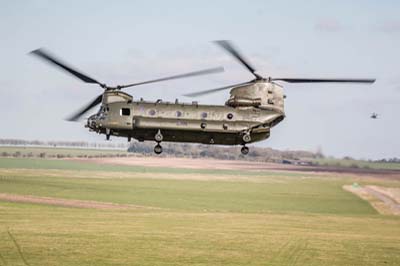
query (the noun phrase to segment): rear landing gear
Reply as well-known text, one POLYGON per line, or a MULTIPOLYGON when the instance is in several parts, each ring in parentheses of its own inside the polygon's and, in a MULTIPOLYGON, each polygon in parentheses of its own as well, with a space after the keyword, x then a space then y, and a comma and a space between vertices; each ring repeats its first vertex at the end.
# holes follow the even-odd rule
POLYGON ((160 142, 163 140, 163 135, 162 135, 160 130, 159 129, 155 136, 154 139, 155 137, 155 141, 160 142))
POLYGON ((242 138, 242 140, 246 143, 250 142, 251 140, 251 136, 249 132, 248 132, 244 134, 242 138))
POLYGON ((244 145, 241 149, 241 153, 244 155, 247 155, 249 152, 249 148, 245 146, 244 145))
POLYGON ((154 148, 154 152, 157 154, 161 154, 162 152, 162 146, 158 143, 154 148))

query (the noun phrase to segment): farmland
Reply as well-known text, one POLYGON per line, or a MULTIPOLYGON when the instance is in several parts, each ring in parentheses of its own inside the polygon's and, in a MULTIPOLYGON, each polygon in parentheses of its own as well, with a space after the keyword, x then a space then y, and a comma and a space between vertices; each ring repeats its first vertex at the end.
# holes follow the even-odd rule
POLYGON ((400 261, 400 216, 379 214, 368 202, 341 188, 356 181, 360 185, 375 185, 396 188, 400 188, 400 179, 391 173, 390 178, 381 178, 379 174, 365 175, 350 173, 287 171, 274 165, 254 165, 254 169, 238 166, 234 169, 229 169, 230 163, 195 160, 187 161, 199 167, 184 168, 180 160, 168 159, 169 168, 163 164, 147 166, 135 163, 136 158, 119 158, 120 161, 94 160, 76 160, 17 158, 0 158, 0 227, 0 265, 347 265, 398 265, 400 261), (28 199, 46 200, 44 205, 28 199), (77 202, 88 202, 90 205, 78 205, 77 202), (218 165, 217 169, 211 169, 211 164, 218 165), (59 204, 60 199, 67 205, 59 204), (28 195, 32 198, 22 198, 28 195))

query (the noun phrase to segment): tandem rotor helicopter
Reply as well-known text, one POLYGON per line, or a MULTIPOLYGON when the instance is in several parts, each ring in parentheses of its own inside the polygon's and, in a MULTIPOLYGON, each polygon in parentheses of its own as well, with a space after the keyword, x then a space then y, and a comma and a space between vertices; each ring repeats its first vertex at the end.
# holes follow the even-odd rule
POLYGON ((106 135, 108 141, 110 136, 127 137, 129 142, 133 137, 139 141, 155 141, 154 153, 158 154, 162 153, 161 141, 174 142, 186 142, 223 145, 242 145, 241 153, 245 155, 250 152, 246 144, 268 139, 271 129, 285 118, 283 87, 275 82, 302 83, 373 83, 376 79, 325 79, 303 78, 277 78, 265 77, 257 74, 255 69, 238 51, 230 42, 224 40, 215 42, 240 62, 255 78, 249 81, 209 90, 186 94, 185 96, 195 97, 224 90, 231 89, 229 98, 224 105, 201 105, 196 102, 189 103, 181 103, 176 100, 174 103, 160 101, 151 102, 140 100, 134 100, 132 96, 122 91, 122 89, 140 85, 176 79, 222 72, 224 68, 214 68, 142 82, 125 85, 109 86, 81 73, 50 54, 43 49, 34 50, 30 53, 60 68, 87 83, 97 84, 105 91, 66 120, 75 121, 92 108, 101 103, 100 110, 88 118, 85 126, 91 131, 106 135))

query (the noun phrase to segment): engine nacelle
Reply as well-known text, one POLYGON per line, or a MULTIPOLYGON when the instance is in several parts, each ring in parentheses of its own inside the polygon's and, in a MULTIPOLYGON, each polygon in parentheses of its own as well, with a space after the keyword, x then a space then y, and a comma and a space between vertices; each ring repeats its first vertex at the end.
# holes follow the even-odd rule
POLYGON ((226 105, 234 107, 247 106, 251 106, 256 107, 262 109, 275 110, 284 113, 284 99, 283 88, 279 85, 275 83, 263 81, 259 81, 251 84, 233 88, 230 92, 230 97, 226 104, 226 105))

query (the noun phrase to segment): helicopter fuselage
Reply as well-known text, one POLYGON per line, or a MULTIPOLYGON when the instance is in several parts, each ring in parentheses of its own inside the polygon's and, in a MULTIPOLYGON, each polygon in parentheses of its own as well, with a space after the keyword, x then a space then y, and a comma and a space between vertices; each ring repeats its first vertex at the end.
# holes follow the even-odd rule
POLYGON ((159 100, 155 102, 133 101, 130 95, 120 91, 112 91, 104 93, 100 111, 88 118, 87 127, 98 133, 113 136, 132 138, 142 141, 153 141, 188 142, 208 144, 235 145, 250 143, 267 139, 270 135, 270 129, 284 119, 283 105, 274 106, 272 99, 276 91, 272 92, 271 85, 265 86, 266 82, 257 87, 253 84, 251 88, 236 88, 231 91, 231 97, 225 105, 201 105, 196 102, 188 103, 170 103, 159 100), (235 91, 242 95, 245 90, 247 94, 252 90, 259 94, 270 94, 270 100, 265 102, 265 97, 238 97, 235 91))

